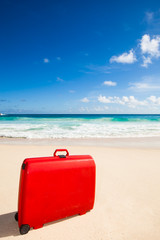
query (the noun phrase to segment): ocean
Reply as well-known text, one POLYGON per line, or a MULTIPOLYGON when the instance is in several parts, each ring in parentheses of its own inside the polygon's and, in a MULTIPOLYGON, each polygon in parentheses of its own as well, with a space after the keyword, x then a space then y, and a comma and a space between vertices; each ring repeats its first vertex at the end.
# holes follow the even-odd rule
POLYGON ((145 115, 112 114, 26 114, 24 115, 20 114, 12 114, 8 115, 4 115, 0 116, 0 137, 20 138, 35 139, 40 139, 75 138, 114 138, 137 137, 143 137, 160 136, 160 115, 151 115, 147 114, 145 115))

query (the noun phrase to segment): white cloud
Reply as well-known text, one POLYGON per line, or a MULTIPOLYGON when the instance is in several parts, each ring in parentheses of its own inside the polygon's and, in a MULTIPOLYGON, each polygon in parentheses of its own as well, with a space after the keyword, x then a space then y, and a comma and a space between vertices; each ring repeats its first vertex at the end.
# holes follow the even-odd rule
POLYGON ((86 97, 85 96, 82 100, 81 98, 81 102, 88 103, 89 101, 90 100, 86 97))
POLYGON ((128 89, 132 90, 137 91, 147 91, 156 90, 160 89, 160 84, 154 83, 152 81, 148 82, 150 81, 146 82, 148 81, 142 81, 140 82, 130 83, 130 86, 132 86, 128 89))
POLYGON ((98 98, 98 101, 102 103, 111 103, 112 101, 111 102, 112 98, 111 96, 111 98, 107 98, 104 96, 100 95, 98 98))
POLYGON ((51 61, 47 58, 44 58, 43 61, 45 63, 49 63, 51 61))
POLYGON ((143 54, 147 54, 151 56, 152 57, 156 57, 156 58, 160 57, 160 52, 159 48, 160 44, 160 36, 158 36, 158 35, 154 37, 151 40, 150 35, 146 34, 144 35, 143 35, 141 40, 140 41, 140 45, 142 53, 143 54))
POLYGON ((148 89, 155 88, 150 85, 151 84, 146 83, 136 83, 135 86, 140 89, 148 89))
POLYGON ((108 81, 104 81, 103 84, 107 86, 116 86, 118 84, 116 82, 108 81))
POLYGON ((150 101, 152 101, 150 102, 156 105, 160 105, 160 97, 152 96, 151 95, 148 99, 150 101))
POLYGON ((100 95, 98 98, 98 101, 102 103, 105 103, 110 104, 108 103, 117 104, 126 105, 131 108, 135 108, 137 106, 145 106, 147 105, 147 101, 146 100, 142 101, 137 100, 134 96, 128 96, 130 97, 124 96, 121 98, 116 96, 112 97, 108 97, 100 95))
POLYGON ((105 104, 115 104, 126 105, 131 108, 134 108, 138 106, 150 106, 151 104, 156 105, 160 105, 160 97, 152 96, 149 97, 143 100, 141 100, 141 101, 137 99, 133 96, 124 96, 121 98, 116 96, 112 97, 108 96, 110 97, 103 96, 101 95, 98 97, 98 101, 105 104))
MULTIPOLYGON (((160 35, 156 35, 151 38, 152 37, 148 34, 144 34, 140 40, 140 43, 138 44, 138 48, 140 48, 141 52, 141 57, 142 55, 143 63, 142 62, 141 66, 147 68, 149 64, 152 64, 152 60, 153 58, 157 58, 157 60, 160 56, 160 35)), ((110 63, 116 62, 119 63, 128 64, 132 64, 138 61, 136 57, 135 51, 132 48, 129 52, 125 52, 122 54, 118 56, 112 56, 110 59, 110 63)), ((147 12, 146 15, 146 20, 151 22, 152 21, 154 20, 154 13, 150 12, 147 12)))
POLYGON ((108 97, 100 95, 98 98, 98 101, 102 103, 108 103, 106 104, 111 103, 124 104, 124 102, 118 97, 117 96, 111 97, 110 96, 108 97))
POLYGON ((123 95, 122 100, 124 103, 128 103, 129 101, 128 97, 124 96, 123 95))
POLYGON ((79 108, 79 112, 83 112, 86 113, 84 112, 91 113, 96 113, 94 112, 101 113, 106 113, 106 110, 107 112, 109 108, 107 107, 109 106, 100 106, 90 107, 92 108, 84 107, 85 106, 79 108))
POLYGON ((124 103, 119 97, 115 96, 113 98, 113 103, 124 105, 124 103))
POLYGON ((59 77, 57 77, 57 81, 60 82, 64 82, 64 80, 59 77))
POLYGON ((93 110, 97 112, 104 112, 105 110, 109 110, 108 109, 107 105, 106 107, 102 107, 98 106, 99 107, 95 107, 93 110))
POLYGON ((145 20, 148 22, 146 23, 151 23, 153 21, 154 17, 154 12, 146 12, 145 15, 145 20))
POLYGON ((127 113, 134 113, 132 112, 138 113, 136 112, 142 113, 147 112, 154 113, 160 110, 160 94, 159 96, 155 96, 153 95, 144 99, 140 100, 138 99, 134 96, 124 96, 120 97, 116 96, 110 97, 112 96, 104 96, 100 95, 98 98, 98 102, 102 103, 102 105, 97 105, 92 108, 87 108, 89 107, 84 106, 79 109, 80 112, 86 112, 91 113, 95 112, 104 113, 107 111, 108 112, 112 112, 113 110, 118 113, 119 112, 123 113, 127 111, 127 113))
POLYGON ((124 63, 129 64, 131 64, 137 61, 135 54, 132 48, 129 52, 130 53, 126 53, 126 52, 121 55, 117 56, 112 56, 110 60, 111 64, 113 62, 121 63, 126 64, 124 63))
POLYGON ((88 112, 89 113, 90 112, 88 108, 89 107, 80 107, 79 111, 82 112, 88 112))
POLYGON ((134 108, 137 106, 146 106, 147 105, 147 101, 145 100, 141 101, 137 100, 134 96, 130 96, 128 99, 128 102, 127 103, 129 107, 134 108))
POLYGON ((149 55, 148 57, 142 56, 143 58, 143 64, 141 64, 142 67, 146 67, 147 69, 148 65, 148 64, 152 64, 151 57, 149 55))
POLYGON ((160 56, 160 36, 158 35, 154 36, 151 40, 151 38, 149 34, 144 34, 146 35, 143 35, 141 40, 140 41, 140 45, 141 51, 143 55, 142 57, 143 59, 143 63, 144 64, 140 65, 147 68, 149 64, 153 63, 152 62, 152 58, 159 58, 160 56))

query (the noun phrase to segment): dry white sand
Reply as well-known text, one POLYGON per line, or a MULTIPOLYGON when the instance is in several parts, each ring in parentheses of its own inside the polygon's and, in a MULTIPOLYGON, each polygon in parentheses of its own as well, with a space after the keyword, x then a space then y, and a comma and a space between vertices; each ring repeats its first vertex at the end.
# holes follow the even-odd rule
POLYGON ((115 148, 84 146, 63 146, 67 148, 71 154, 89 154, 93 156, 95 160, 97 169, 96 198, 94 209, 85 215, 72 217, 67 219, 44 225, 42 229, 32 230, 26 235, 20 235, 17 223, 14 219, 14 215, 17 209, 17 199, 18 193, 19 175, 21 164, 24 158, 28 157, 47 156, 51 155, 56 148, 62 148, 62 146, 47 146, 15 145, 12 144, 8 145, 0 145, 0 238, 11 239, 16 237, 19 239, 43 239, 47 240, 51 239, 62 240, 128 240, 160 240, 160 149, 144 148, 115 148))

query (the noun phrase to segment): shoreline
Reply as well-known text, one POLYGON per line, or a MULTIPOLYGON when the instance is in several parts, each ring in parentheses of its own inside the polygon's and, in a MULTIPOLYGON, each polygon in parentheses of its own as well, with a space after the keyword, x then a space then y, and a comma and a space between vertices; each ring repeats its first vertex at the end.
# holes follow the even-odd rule
POLYGON ((52 145, 67 146, 92 146, 118 148, 145 148, 156 149, 160 149, 160 137, 133 137, 127 138, 129 137, 123 138, 71 138, 43 139, 36 139, 18 138, 14 138, 0 137, 0 145, 28 145, 43 146, 41 145, 48 146, 52 145))

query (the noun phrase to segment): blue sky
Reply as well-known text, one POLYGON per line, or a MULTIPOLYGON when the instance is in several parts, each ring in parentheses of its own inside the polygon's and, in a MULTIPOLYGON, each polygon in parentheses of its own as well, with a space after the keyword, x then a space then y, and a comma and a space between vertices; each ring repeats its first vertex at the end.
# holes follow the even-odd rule
POLYGON ((135 1, 132 3, 129 1, 82 1, 26 0, 21 1, 15 0, 0 0, 0 7, 0 112, 7 113, 107 113, 160 113, 160 5, 159 1, 135 1))

